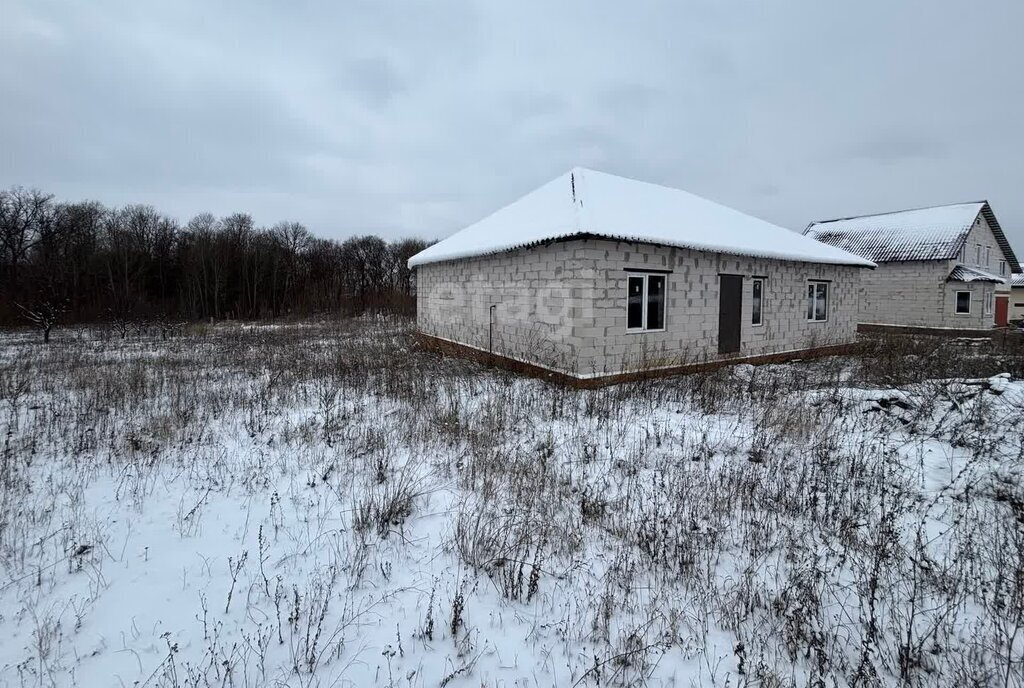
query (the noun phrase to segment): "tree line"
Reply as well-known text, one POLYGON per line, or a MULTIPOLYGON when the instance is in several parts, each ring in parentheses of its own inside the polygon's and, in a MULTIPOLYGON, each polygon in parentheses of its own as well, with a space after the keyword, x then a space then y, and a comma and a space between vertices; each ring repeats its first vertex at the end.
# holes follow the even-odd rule
POLYGON ((0 325, 26 321, 46 330, 56 322, 124 321, 152 319, 257 319, 330 312, 357 313, 369 310, 413 311, 414 287, 407 259, 428 245, 419 238, 388 242, 376 236, 359 236, 340 241, 315 237, 298 222, 282 222, 268 228, 255 226, 251 216, 242 212, 222 217, 201 213, 183 224, 145 204, 111 209, 96 201, 60 202, 40 190, 15 187, 0 191, 0 325))

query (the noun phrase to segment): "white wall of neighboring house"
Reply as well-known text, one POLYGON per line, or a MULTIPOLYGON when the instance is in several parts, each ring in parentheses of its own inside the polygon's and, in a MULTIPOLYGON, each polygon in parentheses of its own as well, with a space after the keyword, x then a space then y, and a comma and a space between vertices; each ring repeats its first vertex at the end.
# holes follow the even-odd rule
POLYGON ((980 213, 973 226, 968 234, 961 260, 955 261, 962 264, 980 269, 998 276, 1005 277, 1007 283, 995 285, 996 293, 1006 295, 1010 289, 1009 281, 1011 274, 1011 269, 992 231, 983 215, 980 213))
POLYGON ((985 312, 986 299, 995 291, 991 282, 952 282, 947 279, 957 261, 931 260, 880 263, 877 269, 862 271, 859 313, 861 323, 925 327, 980 329, 992 327, 994 323, 994 312, 985 312), (962 314, 956 312, 957 292, 970 292, 970 313, 962 314))
POLYGON ((1009 317, 1011 322, 1024 320, 1024 286, 1013 286, 1011 293, 1009 311, 1009 317))

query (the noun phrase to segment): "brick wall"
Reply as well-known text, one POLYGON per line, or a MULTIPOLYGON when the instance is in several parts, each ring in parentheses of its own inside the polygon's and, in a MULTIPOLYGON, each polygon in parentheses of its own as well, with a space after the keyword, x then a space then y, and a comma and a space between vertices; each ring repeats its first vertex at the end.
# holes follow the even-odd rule
POLYGON ((956 261, 912 261, 914 262, 881 263, 875 271, 862 277, 860 320, 865 323, 929 327, 985 329, 994 325, 994 313, 984 313, 985 295, 994 291, 994 284, 986 282, 948 282, 947 278, 956 261), (960 290, 971 293, 970 314, 956 314, 956 295, 960 290))
POLYGON ((982 328, 991 327, 994 322, 994 314, 984 315, 984 293, 993 289, 992 283, 972 283, 948 282, 947 278, 956 261, 908 261, 900 262, 880 263, 876 270, 864 272, 861 281, 860 322, 874 324, 891 324, 920 327, 982 328), (955 308, 957 291, 971 292, 971 311, 969 315, 956 314, 955 308))
POLYGON ((576 348, 572 338, 572 322, 581 316, 585 302, 582 297, 593 284, 592 277, 584 272, 580 263, 573 260, 571 245, 561 243, 470 259, 423 265, 417 268, 417 325, 420 332, 561 371, 573 371, 575 366, 576 348))
POLYGON ((853 342, 855 338, 860 268, 734 256, 689 250, 603 241, 595 241, 587 256, 596 275, 593 325, 581 323, 575 332, 579 348, 579 369, 586 374, 597 375, 645 368, 707 362, 724 358, 718 353, 719 273, 743 275, 740 352, 731 356, 753 356, 853 342), (626 333, 625 301, 627 270, 672 270, 668 276, 665 332, 626 333), (821 322, 807 321, 807 280, 830 280, 828 320, 821 322), (765 277, 761 326, 752 325, 752 277, 765 277))
POLYGON ((575 240, 479 258, 426 265, 418 268, 418 327, 423 333, 580 376, 612 374, 640 369, 718 360, 718 273, 743 275, 741 349, 735 356, 752 356, 853 342, 855 337, 860 268, 750 258, 605 240, 575 240), (664 332, 626 333, 626 280, 627 270, 652 269, 671 271, 667 274, 665 328, 664 332), (828 321, 810 323, 806 317, 807 279, 831 280, 828 321), (762 326, 751 325, 752 276, 766 277, 762 326))
MULTIPOLYGON (((962 256, 962 260, 955 261, 971 267, 975 267, 998 276, 1000 275, 1000 261, 1005 261, 1005 257, 983 215, 979 214, 968 235, 962 256), (978 246, 981 247, 979 261, 978 254, 978 246)), ((1009 291, 1010 268, 1007 262, 1004 275, 1007 279, 1007 283, 995 285, 996 291, 1003 294, 1009 291)))
POLYGON ((1024 320, 1024 287, 1013 287, 1011 291, 1009 306, 1009 317, 1011 321, 1024 320))

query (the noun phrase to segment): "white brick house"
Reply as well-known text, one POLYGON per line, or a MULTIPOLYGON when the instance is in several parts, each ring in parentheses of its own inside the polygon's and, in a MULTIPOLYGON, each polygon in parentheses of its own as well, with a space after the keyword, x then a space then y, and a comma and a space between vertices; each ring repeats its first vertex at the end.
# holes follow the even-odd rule
POLYGON ((983 329, 1007 325, 1011 274, 1021 272, 1021 268, 988 202, 975 202, 816 222, 811 223, 805 230, 806 235, 826 244, 846 250, 876 262, 879 267, 862 278, 860 299, 860 322, 867 325, 967 329, 983 329))
POLYGON ((1024 320, 1024 274, 1013 274, 1011 280, 1010 313, 1010 319, 1011 323, 1018 323, 1024 320))
POLYGON ((1021 267, 987 202, 967 203, 813 222, 804 230, 805 234, 822 243, 846 250, 878 263, 879 268, 863 276, 860 285, 860 322, 867 325, 954 329, 986 329, 1007 324, 1010 298, 1010 274, 1021 271, 1021 267))
POLYGON ((759 360, 849 344, 855 340, 860 273, 875 265, 869 261, 679 190, 576 168, 477 223, 424 250, 408 261, 417 273, 417 328, 430 343, 447 343, 591 382, 644 371, 683 368, 729 360, 759 360))

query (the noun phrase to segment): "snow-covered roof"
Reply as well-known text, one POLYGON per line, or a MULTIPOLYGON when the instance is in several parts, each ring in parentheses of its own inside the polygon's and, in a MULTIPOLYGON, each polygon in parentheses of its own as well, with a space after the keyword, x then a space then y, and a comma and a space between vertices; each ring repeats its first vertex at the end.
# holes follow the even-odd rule
POLYGON ((971 228, 980 214, 984 216, 1013 272, 1020 272, 1021 268, 987 201, 973 202, 814 222, 805 229, 804 234, 819 241, 857 254, 876 262, 931 260, 951 260, 957 258, 971 228))
POLYGON ((1018 273, 1011 275, 1011 287, 1024 287, 1024 274, 1018 273))
POLYGON ((974 282, 983 282, 1006 283, 1007 279, 975 268, 957 264, 953 269, 946 281, 974 282))
POLYGON ((409 267, 496 253, 574 237, 594 237, 671 246, 740 255, 810 262, 875 267, 871 261, 683 191, 577 167, 487 217, 416 254, 408 261, 409 267))

